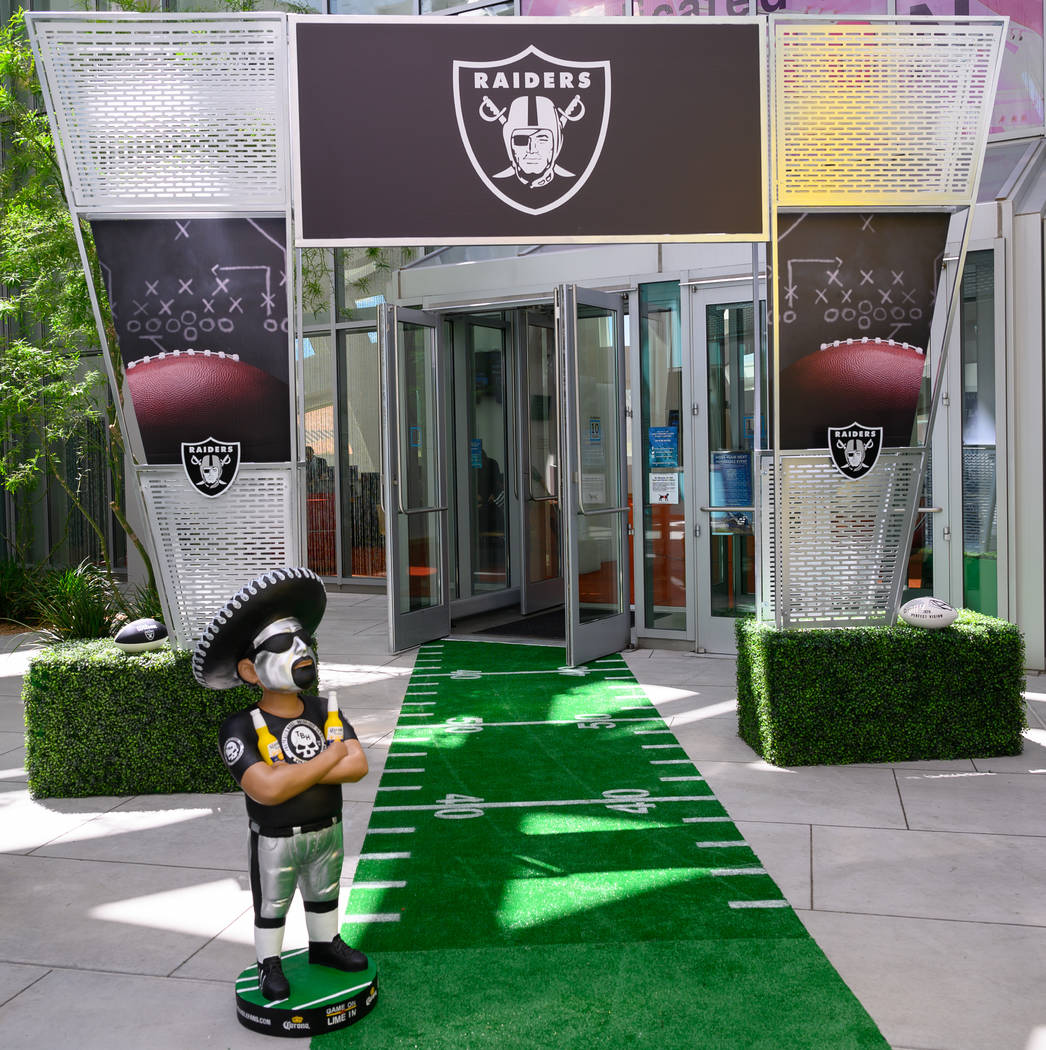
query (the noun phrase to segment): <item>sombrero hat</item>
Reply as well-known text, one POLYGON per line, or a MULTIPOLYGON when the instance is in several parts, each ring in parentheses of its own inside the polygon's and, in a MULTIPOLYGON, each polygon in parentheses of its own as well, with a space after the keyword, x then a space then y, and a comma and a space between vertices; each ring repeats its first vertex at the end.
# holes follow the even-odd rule
POLYGON ((316 630, 325 612, 326 595, 322 580, 310 568, 276 568, 253 579, 228 601, 212 620, 195 646, 192 658, 193 675, 199 683, 213 689, 225 689, 243 684, 237 673, 237 664, 247 653, 254 638, 263 627, 278 619, 294 616, 310 634, 316 630))

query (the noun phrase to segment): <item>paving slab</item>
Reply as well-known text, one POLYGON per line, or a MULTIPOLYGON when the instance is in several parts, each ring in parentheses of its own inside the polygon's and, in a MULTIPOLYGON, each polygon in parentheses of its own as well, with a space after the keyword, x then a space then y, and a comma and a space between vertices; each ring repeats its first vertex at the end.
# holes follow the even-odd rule
POLYGON ((886 1038, 894 1047, 937 1047, 950 1050, 1032 1050, 1030 1039, 1037 1025, 1043 1025, 1042 988, 1046 985, 1046 951, 1043 946, 1044 930, 992 924, 823 913, 817 910, 800 913, 800 918, 875 1020, 886 1038))
MULTIPOLYGON (((248 899, 248 907, 231 922, 190 956, 174 972, 173 976, 231 982, 245 966, 250 965, 254 959, 254 933, 253 912, 248 899)), ((308 932, 300 894, 295 894, 286 921, 284 950, 308 945, 308 932)), ((339 897, 339 914, 345 913, 349 896, 350 877, 343 876, 339 897)), ((346 855, 346 870, 354 871, 358 860, 358 854, 346 855)))
POLYGON ((232 981, 166 980, 145 976, 63 970, 50 973, 0 1008, 0 1045, 12 1048, 39 1047, 65 1047, 81 1050, 112 1050, 113 1046, 154 1050, 183 1050, 187 1048, 212 1047, 227 1050, 272 1050, 273 1038, 247 1030, 236 1019, 232 981))
POLYGON ((736 821, 736 825, 746 842, 750 845, 793 908, 797 910, 811 908, 811 830, 809 825, 736 821))
POLYGON ((734 820, 745 820, 872 827, 905 828, 905 821, 892 770, 872 767, 817 767, 781 768, 756 759, 746 762, 702 762, 699 769, 734 820))
POLYGON ((813 831, 813 905, 816 910, 1024 925, 1046 925, 1046 839, 1017 836, 814 826, 813 831))
MULTIPOLYGON (((50 968, 28 965, 23 965, 0 962, 0 1007, 12 998, 51 972, 50 968)), ((2 1024, 0 1024, 0 1045, 4 1045, 2 1039, 2 1024)))
POLYGON ((252 905, 244 876, 229 871, 144 864, 104 862, 5 854, 0 855, 0 885, 4 885, 4 908, 9 920, 0 924, 0 960, 38 965, 104 969, 116 972, 159 975, 170 973, 252 905))
POLYGON ((25 736, 24 731, 20 732, 0 731, 0 755, 9 757, 0 760, 0 765, 6 769, 11 768, 11 764, 19 760, 11 755, 12 751, 22 751, 21 763, 24 767, 24 750, 25 736))
POLYGON ((238 872, 245 869, 248 831, 246 813, 242 793, 238 791, 217 795, 172 795, 136 796, 58 836, 34 851, 35 856, 228 870, 238 872))
POLYGON ((27 853, 85 824, 118 806, 126 798, 120 797, 105 797, 33 800, 29 795, 24 782, 0 781, 0 853, 27 853))
POLYGON ((915 830, 982 832, 989 834, 1046 836, 1046 776, 1027 773, 977 772, 940 772, 908 770, 896 772, 897 781, 910 827, 915 830))

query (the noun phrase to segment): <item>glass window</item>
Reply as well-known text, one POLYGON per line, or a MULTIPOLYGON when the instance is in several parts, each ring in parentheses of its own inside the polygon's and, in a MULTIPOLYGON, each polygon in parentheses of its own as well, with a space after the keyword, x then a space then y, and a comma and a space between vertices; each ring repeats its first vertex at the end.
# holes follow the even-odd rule
POLYGON ((415 11, 415 0, 330 0, 330 14, 353 15, 413 15, 415 11))
POLYGON ((381 469, 382 455, 380 365, 377 334, 374 329, 340 331, 338 383, 341 502, 342 576, 379 577, 385 575, 385 516, 381 501, 381 469))
POLYGON ((305 327, 329 323, 330 319, 333 270, 333 256, 329 249, 305 249, 300 251, 301 267, 301 285, 300 289, 303 323, 305 327))
POLYGON ((631 6, 629 0, 520 0, 520 14, 524 16, 551 16, 596 17, 629 15, 631 6))
POLYGON ((472 594, 506 588, 508 583, 506 492, 506 473, 509 468, 507 438, 507 400, 505 386, 505 327, 471 323, 469 327, 468 361, 468 441, 471 526, 472 594))
POLYGON ((641 423, 643 436, 643 472, 642 517, 644 564, 644 612, 646 627, 661 630, 686 631, 686 554, 684 456, 680 314, 680 287, 677 281, 641 285, 639 292, 641 373, 641 423))
POLYGON ((706 309, 706 336, 708 360, 708 392, 709 506, 725 508, 710 515, 710 573, 712 615, 737 617, 755 614, 755 553, 753 495, 753 460, 756 362, 752 302, 710 305, 706 309))
POLYGON ((329 335, 312 334, 303 336, 302 345, 305 407, 306 510, 308 566, 320 575, 331 576, 336 575, 335 498, 334 472, 336 461, 336 452, 334 440, 334 371, 331 339, 329 335))
POLYGON ((962 471, 964 606, 991 615, 997 615, 998 568, 997 537, 995 325, 994 300, 994 254, 989 250, 969 253, 962 279, 960 329, 962 365, 962 471))

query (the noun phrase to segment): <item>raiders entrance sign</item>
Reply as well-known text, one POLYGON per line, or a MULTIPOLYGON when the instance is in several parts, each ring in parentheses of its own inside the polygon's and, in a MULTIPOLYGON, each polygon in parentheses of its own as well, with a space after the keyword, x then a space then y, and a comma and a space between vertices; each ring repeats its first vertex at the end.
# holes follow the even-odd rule
POLYGON ((467 24, 459 19, 342 20, 302 17, 292 21, 292 85, 297 91, 296 181, 300 246, 740 240, 766 240, 768 215, 765 157, 765 22, 746 19, 501 20, 467 24), (360 144, 383 163, 361 162, 360 144), (353 100, 328 106, 322 100, 353 100))

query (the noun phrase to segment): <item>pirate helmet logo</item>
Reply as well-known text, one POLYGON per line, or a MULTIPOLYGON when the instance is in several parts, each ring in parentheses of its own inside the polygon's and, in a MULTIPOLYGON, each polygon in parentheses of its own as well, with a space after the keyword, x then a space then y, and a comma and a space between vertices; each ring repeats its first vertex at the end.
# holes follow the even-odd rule
POLYGON ((237 476, 240 463, 240 442, 221 442, 211 436, 202 441, 181 443, 181 460, 187 479, 196 490, 207 497, 216 497, 227 491, 237 476))
POLYGON ((511 58, 487 62, 454 61, 455 108, 461 140, 473 167, 483 183, 500 200, 519 211, 538 216, 559 207, 578 193, 594 170, 602 152, 610 116, 610 62, 576 62, 555 58, 532 46, 511 58))
POLYGON ((855 421, 846 427, 828 427, 828 442, 833 464, 838 471, 845 477, 852 480, 862 477, 869 473, 875 465, 882 449, 884 430, 882 426, 874 427, 861 424, 855 421))

